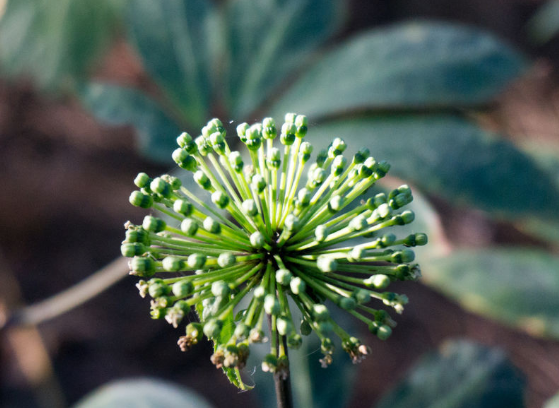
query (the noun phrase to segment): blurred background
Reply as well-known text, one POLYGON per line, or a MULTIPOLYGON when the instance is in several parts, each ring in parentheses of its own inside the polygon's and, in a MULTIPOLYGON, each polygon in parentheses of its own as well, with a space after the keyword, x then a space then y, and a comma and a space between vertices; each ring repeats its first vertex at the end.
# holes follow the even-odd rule
MULTIPOLYGON (((559 99, 559 2, 538 0, 397 0, 305 1, 237 0, 226 1, 70 0, 4 0, 0 2, 0 178, 4 187, 0 199, 0 324, 14 318, 13 324, 0 330, 0 405, 7 407, 67 407, 112 380, 151 376, 193 389, 215 407, 271 406, 264 392, 238 392, 209 361, 212 346, 206 342, 183 354, 175 343, 182 332, 149 317, 147 300, 138 297, 134 277, 125 277, 91 300, 61 315, 35 325, 14 319, 19 311, 79 283, 119 257, 124 221, 139 222, 146 213, 127 203, 136 173, 161 174, 174 167, 169 154, 180 129, 194 133, 216 114, 225 122, 254 121, 272 112, 279 123, 285 110, 306 114, 311 120, 309 135, 343 136, 349 144, 369 147, 373 156, 391 161, 395 177, 410 183, 419 197, 416 211, 433 245, 418 254, 425 280, 394 285, 411 299, 390 341, 382 342, 365 332, 359 336, 373 348, 372 356, 358 366, 346 368, 355 376, 336 380, 336 371, 320 373, 315 376, 315 406, 373 407, 381 401, 387 406, 428 406, 419 404, 388 404, 386 394, 402 383, 424 354, 439 349, 447 340, 464 339, 498 355, 498 363, 486 368, 494 382, 479 380, 485 397, 444 407, 540 407, 559 391, 559 99), (336 406, 318 402, 325 388, 337 391, 336 406), (517 400, 498 399, 507 393, 517 400)), ((118 262, 110 279, 126 272, 118 262)))

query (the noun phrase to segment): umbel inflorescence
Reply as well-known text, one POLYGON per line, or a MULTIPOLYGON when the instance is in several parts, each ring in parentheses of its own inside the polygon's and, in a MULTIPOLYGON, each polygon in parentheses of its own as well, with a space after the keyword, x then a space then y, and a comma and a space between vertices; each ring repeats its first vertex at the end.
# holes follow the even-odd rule
POLYGON ((414 212, 400 210, 413 200, 409 187, 404 185, 390 192, 367 196, 369 189, 389 171, 389 163, 375 160, 364 147, 349 159, 343 155, 346 145, 339 137, 311 161, 312 145, 303 139, 307 132, 307 117, 288 113, 279 135, 282 149, 273 146, 278 132, 274 120, 266 117, 261 123, 237 125, 237 134, 248 149, 247 163, 240 152, 230 150, 222 121, 212 119, 196 139, 184 132, 177 139, 179 147, 171 156, 180 167, 191 172, 196 183, 211 196, 211 204, 206 203, 199 191, 188 191, 177 178, 169 175, 153 178, 141 172, 134 181, 139 190, 132 193, 130 200, 133 205, 157 210, 168 216, 168 221, 148 215, 138 227, 128 222, 121 253, 130 258, 130 273, 143 278, 137 285, 141 295, 151 297, 151 314, 154 319, 164 318, 176 328, 194 306, 200 322, 190 322, 178 343, 182 350, 188 350, 205 336, 214 341, 215 347, 212 362, 218 367, 237 371, 246 364, 250 344, 270 340, 270 353, 261 364, 263 369, 285 377, 289 373, 285 347, 298 348, 305 337, 313 332, 320 338, 323 357, 320 361, 325 368, 331 363, 335 337, 341 338, 342 347, 356 363, 371 351, 330 317, 329 309, 337 307, 365 323, 370 331, 383 340, 389 337, 395 324, 386 311, 372 306, 385 304, 400 314, 408 300, 406 296, 385 290, 391 281, 416 279, 421 275, 410 247, 427 244, 427 235, 420 233, 398 238, 386 228, 412 223, 414 212), (265 321, 270 331, 264 332, 265 321))

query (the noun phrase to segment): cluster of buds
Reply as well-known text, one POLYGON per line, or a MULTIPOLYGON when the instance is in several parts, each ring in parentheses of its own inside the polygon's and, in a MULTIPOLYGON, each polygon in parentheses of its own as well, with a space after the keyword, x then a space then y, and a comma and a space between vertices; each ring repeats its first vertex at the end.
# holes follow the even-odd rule
POLYGON ((288 113, 279 133, 272 117, 252 125, 245 123, 237 126, 237 134, 248 149, 247 157, 229 147, 224 126, 218 118, 211 120, 196 139, 184 132, 177 139, 179 147, 172 156, 177 165, 191 172, 196 183, 211 196, 212 205, 199 198, 199 193, 187 190, 178 178, 168 175, 152 178, 141 172, 134 181, 138 189, 130 195, 132 205, 156 210, 168 216, 167 220, 148 215, 141 225, 126 224, 126 238, 122 245, 122 254, 130 259, 130 273, 144 279, 137 284, 141 295, 151 297, 151 314, 154 319, 165 319, 176 328, 194 306, 200 321, 188 324, 179 344, 182 350, 188 350, 205 336, 216 343, 212 362, 218 367, 238 370, 246 364, 250 344, 270 340, 270 352, 262 363, 262 369, 286 377, 289 369, 286 348, 299 348, 304 337, 314 332, 321 339, 322 365, 327 367, 332 361, 336 336, 354 363, 361 361, 371 350, 347 332, 330 316, 331 307, 337 307, 365 323, 371 332, 383 341, 389 337, 395 324, 386 310, 373 308, 368 303, 376 300, 401 314, 408 297, 385 290, 393 280, 417 280, 421 273, 410 247, 427 244, 427 236, 419 232, 399 239, 392 233, 393 227, 412 223, 414 213, 401 209, 413 200, 409 187, 404 185, 390 192, 364 197, 365 193, 389 171, 389 163, 371 158, 368 149, 360 149, 350 160, 344 156, 346 143, 338 137, 311 162, 312 145, 303 139, 307 133, 307 117, 288 113), (278 133, 283 152, 273 145, 278 133), (269 324, 269 336, 264 333, 264 321, 269 324))

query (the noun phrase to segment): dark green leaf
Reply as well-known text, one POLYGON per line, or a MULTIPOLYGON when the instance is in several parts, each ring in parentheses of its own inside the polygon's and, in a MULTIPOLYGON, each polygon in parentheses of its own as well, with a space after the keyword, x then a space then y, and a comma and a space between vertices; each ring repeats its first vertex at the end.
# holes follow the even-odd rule
POLYGON ((194 392, 188 389, 171 383, 156 379, 144 378, 117 381, 104 386, 91 393, 73 407, 76 408, 158 408, 162 407, 169 408, 211 408, 211 405, 194 392))
POLYGON ((227 63, 226 78, 226 102, 231 113, 235 118, 244 117, 253 111, 281 85, 294 70, 301 67, 321 44, 338 29, 343 13, 341 8, 343 3, 338 0, 239 0, 229 2, 226 11, 227 42, 225 50, 227 63))
POLYGON ((423 267, 424 281, 459 303, 466 309, 494 319, 506 324, 523 329, 534 335, 559 338, 559 317, 557 313, 559 309, 559 258, 539 250, 518 248, 514 249, 491 248, 483 250, 457 250, 447 257, 432 260, 423 267))
POLYGON ((543 43, 552 39, 559 31, 559 1, 555 0, 551 0, 543 4, 532 17, 528 22, 527 29, 529 35, 536 43, 543 43))
POLYGON ((63 87, 75 85, 76 80, 83 78, 87 71, 109 43, 115 31, 118 13, 117 3, 107 0, 92 1, 86 0, 9 0, 5 13, 0 20, 0 56, 1 72, 10 75, 28 75, 42 88, 50 90, 59 90, 63 87))
POLYGON ((506 357, 503 351, 464 341, 453 341, 443 345, 439 352, 430 353, 423 357, 411 370, 403 381, 378 404, 376 408, 523 408, 523 393, 524 383, 506 357))
POLYGON ((308 139, 314 144, 324 143, 341 136, 354 151, 363 146, 368 147, 376 160, 388 160, 392 166, 390 173, 421 188, 425 192, 443 197, 458 205, 473 205, 500 216, 533 216, 558 218, 557 203, 559 199, 559 192, 552 178, 538 167, 533 160, 510 143, 485 132, 475 125, 462 118, 453 116, 433 116, 407 115, 399 116, 336 121, 309 129, 308 139))
POLYGON ((152 75, 187 121, 196 126, 201 126, 205 120, 209 119, 208 114, 211 92, 209 43, 211 22, 215 19, 215 10, 209 0, 167 0, 163 1, 143 0, 130 0, 127 19, 129 38, 139 53, 148 72, 152 75))
MULTIPOLYGON (((542 170, 546 171, 554 181, 559 190, 559 153, 556 146, 549 146, 538 144, 524 145, 525 150, 530 156, 534 158, 542 170)), ((523 231, 544 240, 552 242, 559 246, 559 220, 542 219, 535 217, 531 217, 519 221, 516 225, 523 231)), ((559 210, 559 205, 556 206, 559 210)))
POLYGON ((484 104, 496 96, 508 83, 522 72, 525 64, 522 57, 515 51, 493 37, 478 30, 449 24, 421 22, 404 24, 363 34, 341 45, 309 69, 286 96, 272 109, 278 116, 288 111, 302 113, 314 118, 353 110, 374 109, 386 110, 397 109, 433 109, 484 104))
POLYGON ((130 125, 135 129, 138 140, 139 151, 148 158, 162 163, 171 164, 170 154, 176 147, 176 138, 179 133, 179 128, 161 109, 158 104, 140 91, 129 88, 100 83, 95 83, 83 88, 80 94, 81 99, 86 108, 98 119, 105 123, 112 125, 130 125))

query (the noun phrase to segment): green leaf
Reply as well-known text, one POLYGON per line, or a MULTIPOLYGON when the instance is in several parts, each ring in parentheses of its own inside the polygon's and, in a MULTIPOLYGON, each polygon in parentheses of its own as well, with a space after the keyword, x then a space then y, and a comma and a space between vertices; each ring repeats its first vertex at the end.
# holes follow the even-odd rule
POLYGON ((188 122, 199 127, 209 118, 208 114, 210 102, 211 88, 209 75, 211 63, 207 40, 211 39, 209 30, 216 11, 209 0, 167 0, 163 1, 143 0, 130 0, 127 17, 128 37, 139 53, 146 69, 153 77, 188 122))
MULTIPOLYGON (((537 143, 531 143, 529 144, 523 144, 524 151, 534 158, 542 170, 548 173, 555 182, 556 188, 559 189, 559 152, 556 146, 549 146, 537 143)), ((521 220, 515 224, 515 225, 524 232, 532 235, 544 240, 553 242, 554 244, 559 245, 559 220, 543 219, 535 217, 531 217, 521 220)))
POLYGON ((292 89, 273 109, 274 114, 280 115, 286 112, 301 112, 314 119, 320 117, 355 110, 371 109, 382 110, 436 109, 484 104, 496 96, 513 79, 523 71, 525 64, 523 59, 517 52, 488 34, 481 31, 452 24, 424 22, 402 24, 362 34, 341 45, 318 62, 297 82, 292 89))
POLYGON ((559 394, 556 394, 556 395, 547 401, 546 402, 543 407, 544 408, 559 408, 559 394))
POLYGON ((540 250, 517 248, 490 248, 482 250, 456 250, 448 257, 433 259, 423 267, 424 282, 456 301, 468 310, 524 330, 533 335, 559 338, 559 317, 557 313, 559 309, 559 258, 540 250))
POLYGON ((93 2, 87 0, 9 0, 5 13, 0 20, 0 69, 2 73, 11 76, 28 75, 43 89, 57 91, 64 87, 72 87, 80 79, 84 77, 91 66, 100 56, 115 34, 119 8, 110 0, 101 0, 93 2))
POLYGON ((176 138, 179 133, 179 129, 172 119, 163 112, 156 102, 138 90, 102 83, 93 83, 83 88, 80 93, 81 100, 85 107, 99 120, 110 125, 131 125, 135 130, 138 140, 138 146, 141 153, 149 159, 167 164, 171 163, 170 157, 171 153, 176 147, 176 138))
POLYGON ((543 4, 532 17, 528 22, 527 29, 529 36, 533 41, 540 44, 551 40, 559 31, 559 0, 552 0, 543 4))
POLYGON ((162 380, 146 378, 124 380, 116 381, 103 386, 91 393, 75 405, 74 408, 132 408, 136 407, 149 408, 157 408, 161 407, 170 408, 211 408, 212 406, 200 396, 188 389, 162 380))
POLYGON ((387 160, 392 166, 389 174, 394 175, 421 188, 423 192, 443 197, 458 205, 472 205, 499 216, 532 216, 558 218, 558 213, 559 191, 550 175, 541 170, 531 158, 510 143, 484 131, 461 117, 436 115, 430 116, 410 115, 376 118, 365 118, 350 120, 341 120, 310 128, 308 138, 311 143, 319 145, 338 137, 344 138, 348 145, 348 154, 363 146, 369 148, 376 160, 387 160))
POLYGON ((488 347, 465 341, 453 341, 443 344, 440 351, 430 353, 423 357, 410 371, 404 380, 395 389, 382 399, 376 408, 511 408, 524 408, 523 399, 524 382, 510 363, 502 350, 488 347))
POLYGON ((340 27, 343 2, 338 0, 238 0, 228 2, 225 14, 226 18, 227 42, 225 49, 227 66, 225 71, 226 103, 234 118, 245 117, 257 108, 297 69, 307 62, 317 48, 340 27))

